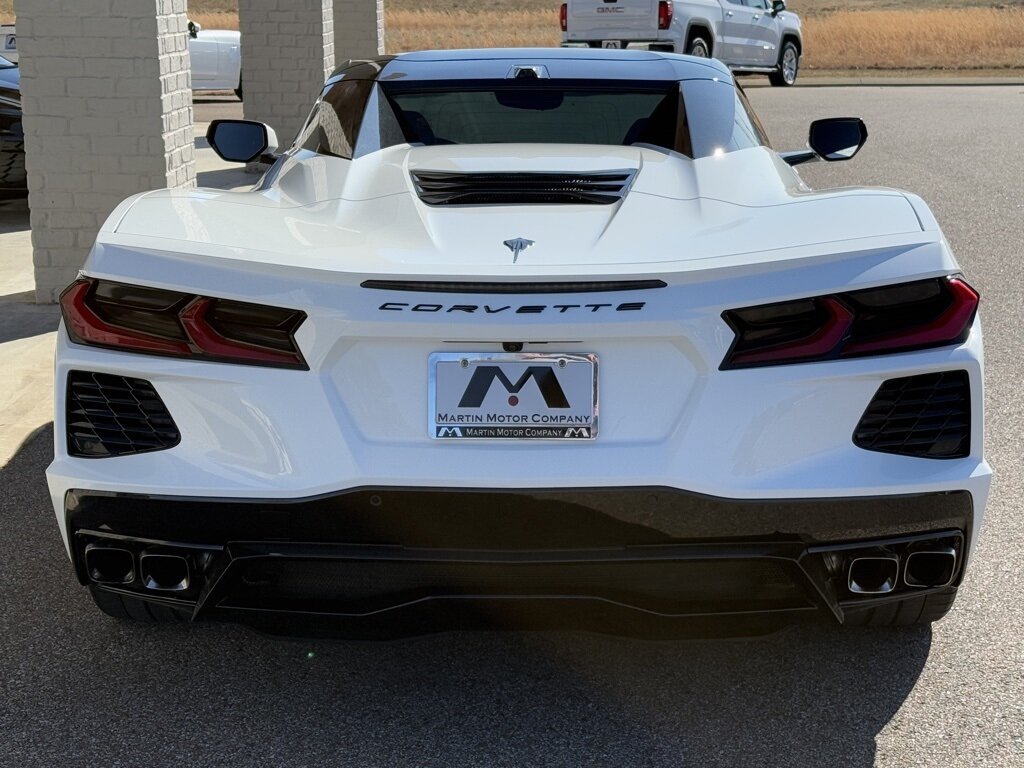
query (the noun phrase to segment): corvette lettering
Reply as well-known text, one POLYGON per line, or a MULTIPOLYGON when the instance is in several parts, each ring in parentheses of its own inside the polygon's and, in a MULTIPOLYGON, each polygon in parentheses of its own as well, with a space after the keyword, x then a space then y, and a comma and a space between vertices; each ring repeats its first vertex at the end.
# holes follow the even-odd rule
POLYGON ((584 312, 595 313, 605 311, 623 312, 642 311, 647 302, 568 304, 536 305, 496 305, 456 304, 450 305, 430 303, 413 304, 402 302, 386 302, 377 307, 381 311, 390 311, 428 313, 457 313, 493 315, 502 314, 532 314, 555 313, 560 314, 584 312))

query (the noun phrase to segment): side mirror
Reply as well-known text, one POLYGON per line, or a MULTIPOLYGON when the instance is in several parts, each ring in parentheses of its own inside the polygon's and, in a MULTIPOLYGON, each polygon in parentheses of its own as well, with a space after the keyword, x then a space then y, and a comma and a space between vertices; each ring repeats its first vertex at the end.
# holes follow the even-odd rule
POLYGON ((211 147, 220 158, 232 162, 249 163, 267 152, 275 152, 278 147, 278 140, 272 128, 260 122, 230 119, 217 119, 212 121, 206 133, 206 137, 211 147))
POLYGON ((814 121, 810 127, 808 145, 816 156, 826 161, 832 162, 852 159, 866 143, 868 133, 864 122, 859 118, 830 118, 814 121))
POLYGON ((770 12, 771 16, 775 16, 787 9, 785 0, 773 0, 770 12))
POLYGON ((187 28, 189 36, 194 39, 197 38, 198 34, 202 29, 201 25, 198 24, 190 20, 188 23, 187 28))

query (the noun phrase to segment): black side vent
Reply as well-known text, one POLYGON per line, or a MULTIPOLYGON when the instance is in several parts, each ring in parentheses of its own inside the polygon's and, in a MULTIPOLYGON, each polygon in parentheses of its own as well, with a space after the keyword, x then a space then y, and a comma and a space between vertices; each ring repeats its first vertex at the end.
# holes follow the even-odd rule
POLYGON ((617 202, 624 196, 635 173, 632 169, 617 171, 590 173, 457 173, 426 171, 414 171, 412 176, 418 196, 427 204, 435 206, 450 205, 589 204, 607 205, 617 202))
POLYGON ((68 376, 67 397, 67 443, 69 455, 96 458, 126 455, 170 448, 179 443, 180 434, 171 416, 150 382, 116 375, 78 371, 71 371, 68 376))
POLYGON ((925 458, 946 459, 967 457, 970 451, 971 410, 969 377, 967 371, 953 371, 887 380, 882 384, 869 405, 854 433, 854 444, 868 450, 925 458))

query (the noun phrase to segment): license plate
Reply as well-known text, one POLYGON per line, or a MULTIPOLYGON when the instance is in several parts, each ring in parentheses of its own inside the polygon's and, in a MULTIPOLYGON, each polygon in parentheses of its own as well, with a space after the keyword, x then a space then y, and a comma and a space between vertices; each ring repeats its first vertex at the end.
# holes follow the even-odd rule
POLYGON ((602 43, 602 48, 607 49, 618 49, 622 48, 621 41, 617 40, 603 40, 602 43))
POLYGON ((16 50, 16 35, 10 34, 5 37, 4 50, 11 51, 16 50))
POLYGON ((590 354, 478 353, 435 353, 429 357, 429 430, 433 439, 558 440, 589 440, 597 437, 598 420, 597 357, 590 354))

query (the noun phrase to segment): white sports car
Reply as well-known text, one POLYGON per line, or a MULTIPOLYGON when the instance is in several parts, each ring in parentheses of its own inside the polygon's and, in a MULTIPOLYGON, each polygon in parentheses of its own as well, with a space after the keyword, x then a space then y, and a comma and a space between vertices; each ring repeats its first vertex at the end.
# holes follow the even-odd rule
MULTIPOLYGON (((271 631, 388 634, 455 626, 566 626, 655 634, 706 623, 742 632, 805 616, 828 616, 847 624, 910 624, 938 620, 951 606, 981 525, 991 474, 983 456, 982 339, 977 300, 924 201, 903 191, 862 188, 812 192, 791 167, 804 161, 850 159, 867 138, 856 117, 815 122, 807 150, 777 154, 726 67, 715 61, 649 52, 552 49, 426 52, 348 63, 331 75, 300 134, 252 191, 160 190, 131 197, 112 212, 79 278, 63 294, 56 369, 55 459, 47 473, 53 503, 76 574, 105 613, 147 621, 238 620, 271 631)), ((243 162, 276 150, 274 132, 258 122, 217 121, 207 136, 222 158, 243 162)))

